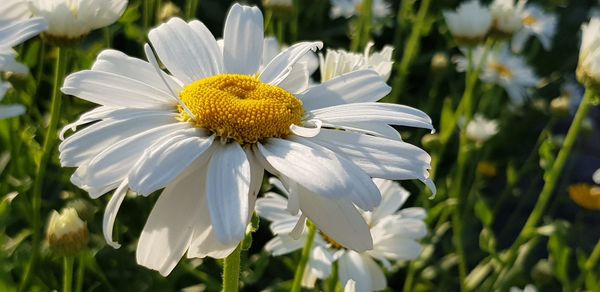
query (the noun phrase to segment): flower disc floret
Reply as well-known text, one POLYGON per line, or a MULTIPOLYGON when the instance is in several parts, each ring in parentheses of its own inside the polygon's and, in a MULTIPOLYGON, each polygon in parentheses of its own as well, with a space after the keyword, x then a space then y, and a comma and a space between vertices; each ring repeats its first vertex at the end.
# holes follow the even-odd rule
POLYGON ((255 143, 268 138, 277 137, 284 137, 290 134, 290 128, 292 124, 301 125, 302 117, 304 112, 302 102, 290 93, 281 88, 263 83, 256 78, 250 76, 233 74, 223 74, 199 80, 185 87, 180 94, 181 100, 195 117, 190 117, 189 113, 182 106, 178 107, 183 120, 191 121, 197 127, 210 130, 223 139, 232 140, 241 144, 255 143))

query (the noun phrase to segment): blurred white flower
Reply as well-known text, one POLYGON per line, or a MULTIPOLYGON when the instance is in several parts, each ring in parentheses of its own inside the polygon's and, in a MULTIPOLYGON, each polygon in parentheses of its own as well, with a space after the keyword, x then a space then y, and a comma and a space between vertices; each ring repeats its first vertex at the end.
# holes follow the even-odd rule
MULTIPOLYGON (((356 15, 360 15, 363 9, 363 0, 331 0, 331 4, 330 17, 335 18, 342 17, 349 18, 356 15)), ((372 8, 372 12, 373 22, 386 17, 392 13, 391 9, 391 5, 384 0, 373 0, 372 8)))
MULTIPOLYGON (((422 246, 416 241, 427 235, 427 229, 424 221, 426 214, 424 209, 415 207, 399 210, 410 194, 396 182, 388 180, 374 179, 375 183, 381 192, 382 198, 381 204, 371 212, 361 212, 373 239, 373 249, 359 252, 348 249, 329 234, 320 230, 316 235, 302 283, 303 286, 313 288, 317 279, 326 279, 331 274, 333 262, 337 261, 339 278, 342 285, 350 290, 354 286, 355 291, 361 291, 384 290, 387 286, 386 278, 381 268, 375 260, 380 261, 387 270, 391 267, 390 261, 399 260, 409 260, 417 258, 421 252, 422 246)), ((286 209, 289 203, 285 198, 273 192, 268 192, 265 197, 257 200, 257 213, 271 222, 270 228, 276 236, 266 244, 265 249, 274 256, 286 254, 304 247, 308 232, 304 229, 305 219, 303 214, 291 215, 286 209)), ((289 198, 294 195, 284 188, 280 182, 272 178, 270 182, 289 198)), ((357 237, 361 236, 347 226, 337 227, 357 237)), ((330 211, 323 208, 324 213, 330 211)))
POLYGON ((466 128, 466 134, 469 139, 474 141, 478 143, 483 143, 487 141, 492 137, 498 132, 498 124, 496 120, 488 120, 483 116, 479 114, 475 114, 474 118, 469 122, 466 128))
POLYGON ((487 7, 481 5, 478 0, 472 0, 467 2, 463 2, 455 11, 444 11, 443 14, 449 30, 459 45, 476 45, 482 42, 491 28, 492 23, 492 19, 490 11, 487 7))
POLYGON ((70 180, 95 198, 117 188, 106 208, 103 228, 106 241, 113 247, 119 246, 112 238, 112 230, 117 213, 129 188, 143 197, 164 188, 148 218, 139 240, 136 256, 139 263, 167 276, 183 256, 224 258, 232 252, 244 236, 261 183, 264 170, 271 172, 297 191, 289 206, 290 211, 303 213, 321 229, 358 250, 367 250, 373 245, 368 235, 356 241, 355 234, 335 229, 339 226, 355 226, 355 205, 366 210, 373 209, 382 199, 370 177, 383 177, 391 179, 418 179, 435 188, 427 173, 430 166, 430 156, 420 148, 389 137, 392 124, 432 129, 431 120, 425 113, 409 107, 375 102, 389 93, 390 89, 376 72, 370 69, 355 71, 299 92, 308 76, 295 76, 294 65, 308 53, 322 47, 322 42, 301 42, 286 49, 261 68, 264 40, 263 18, 259 8, 233 4, 225 22, 222 49, 202 21, 187 22, 175 17, 150 31, 148 36, 153 48, 146 44, 145 51, 149 62, 130 57, 118 51, 106 50, 100 54, 91 69, 68 75, 61 91, 100 105, 63 129, 63 133, 85 124, 89 126, 65 139, 59 147, 61 164, 66 167, 78 167, 70 180), (156 55, 170 73, 161 70, 156 55), (323 207, 333 211, 323 214, 323 207))
POLYGON ((522 289, 518 287, 511 287, 509 291, 510 292, 537 292, 537 290, 535 286, 531 284, 528 284, 522 289))
POLYGON ((382 50, 378 52, 372 52, 373 43, 369 42, 366 47, 363 54, 359 54, 346 51, 341 49, 337 50, 332 50, 328 49, 324 58, 322 54, 319 54, 321 79, 324 82, 344 74, 352 72, 357 70, 370 68, 374 70, 387 81, 390 76, 393 64, 392 57, 393 51, 393 47, 388 45, 384 46, 382 50))
POLYGON ((596 170, 593 174, 592 178, 595 183, 599 185, 600 185, 600 168, 596 170))
POLYGON ((520 0, 516 3, 517 0, 495 0, 490 4, 490 9, 492 16, 492 33, 498 37, 506 37, 510 38, 515 33, 521 29, 523 25, 523 17, 522 17, 524 6, 527 0, 520 0))
MULTIPOLYGON (((513 54, 505 45, 500 48, 489 51, 485 60, 483 61, 480 79, 485 82, 496 84, 504 88, 515 105, 521 105, 527 96, 527 90, 532 87, 536 86, 539 81, 532 68, 527 65, 524 58, 513 54)), ((481 45, 473 50, 472 55, 474 66, 479 66, 479 63, 482 59, 484 52, 484 48, 481 45)), ((462 56, 454 59, 457 64, 457 69, 460 73, 466 71, 468 64, 466 57, 462 56)))
POLYGON ((48 23, 48 30, 43 34, 51 40, 62 41, 76 40, 86 35, 93 30, 107 26, 117 21, 124 12, 128 2, 127 0, 28 0, 33 15, 43 17, 48 23))
POLYGON ((523 28, 513 36, 512 43, 512 49, 516 52, 521 52, 527 40, 533 35, 537 37, 545 50, 551 50, 552 40, 556 32, 557 21, 557 15, 546 12, 537 5, 531 4, 526 7, 521 15, 523 28))
MULTIPOLYGON (((25 107, 21 105, 17 104, 12 104, 14 105, 0 105, 0 119, 10 118, 16 116, 23 114, 25 111, 25 107)), ((11 87, 10 83, 6 82, 1 82, 0 80, 0 101, 3 99, 6 93, 11 87)))
POLYGON ((600 85, 600 18, 595 18, 590 19, 590 22, 582 26, 582 39, 579 56, 577 71, 577 76, 580 82, 586 86, 592 86, 598 88, 600 85))

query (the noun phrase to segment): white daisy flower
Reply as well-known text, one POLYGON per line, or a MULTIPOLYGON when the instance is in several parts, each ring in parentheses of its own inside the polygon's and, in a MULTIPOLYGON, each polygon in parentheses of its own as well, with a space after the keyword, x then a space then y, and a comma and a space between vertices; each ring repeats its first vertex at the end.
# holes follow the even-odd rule
POLYGON ((589 23, 582 25, 582 41, 580 49, 577 71, 577 77, 581 83, 587 86, 593 86, 597 87, 600 82, 600 18, 592 18, 589 23))
POLYGON ((523 25, 522 15, 526 0, 519 0, 516 4, 514 0, 495 0, 490 4, 490 9, 492 16, 492 33, 499 37, 512 37, 514 33, 515 33, 521 29, 523 25))
POLYGON ((463 2, 455 11, 444 11, 443 14, 448 28, 453 36, 460 45, 476 45, 480 43, 484 40, 492 25, 492 18, 490 10, 486 7, 481 5, 478 0, 472 0, 467 2, 463 2))
POLYGON ((596 170, 593 174, 592 178, 594 182, 595 183, 600 185, 600 168, 596 170))
POLYGON ((488 120, 483 116, 479 114, 475 114, 474 118, 469 122, 466 128, 466 134, 469 139, 478 143, 483 143, 487 141, 492 137, 498 132, 498 122, 495 120, 488 120))
MULTIPOLYGON (((350 18, 350 17, 360 15, 363 9, 363 0, 331 0, 331 4, 330 17, 333 19, 341 17, 350 18)), ((391 5, 384 0, 373 0, 372 7, 372 16, 374 21, 382 19, 388 16, 392 13, 391 10, 391 5)))
MULTIPOLYGON (((417 241, 427 235, 427 229, 424 221, 426 214, 424 209, 415 207, 399 210, 410 194, 396 182, 388 180, 374 179, 375 183, 381 192, 382 198, 381 204, 371 212, 360 212, 366 221, 373 239, 373 249, 365 251, 358 252, 345 248, 343 244, 336 241, 326 231, 320 231, 316 235, 302 283, 303 286, 313 288, 317 279, 326 279, 330 275, 333 263, 337 260, 339 277, 343 287, 351 280, 355 281, 355 291, 361 291, 384 290, 387 286, 385 275, 375 260, 379 261, 387 268, 391 267, 390 261, 399 260, 409 260, 417 258, 423 249, 417 241)), ((292 215, 286 210, 288 202, 285 198, 273 192, 269 192, 262 198, 257 200, 256 209, 257 213, 271 222, 270 228, 276 236, 266 244, 265 249, 274 256, 290 253, 303 247, 307 237, 308 232, 302 232, 305 221, 302 214, 292 215), (298 228, 296 224, 300 224, 302 228, 298 228)), ((276 178, 269 180, 288 197, 294 196, 293 192, 288 192, 276 178)))
POLYGON ((521 15, 523 28, 513 36, 512 43, 512 49, 516 52, 521 52, 527 40, 533 35, 537 37, 545 50, 550 50, 552 44, 552 40, 556 32, 557 20, 558 22, 557 15, 545 12, 545 11, 536 5, 531 5, 527 6, 521 15))
POLYGON ((382 198, 370 177, 393 179, 418 179, 435 188, 427 175, 431 157, 420 148, 389 137, 398 134, 390 125, 412 126, 432 129, 431 120, 425 113, 409 107, 375 102, 389 93, 390 89, 376 72, 369 70, 356 71, 299 92, 308 76, 294 76, 294 65, 307 53, 321 47, 321 42, 301 42, 281 52, 260 70, 264 42, 262 14, 258 8, 234 4, 230 10, 225 25, 222 51, 213 36, 203 23, 195 20, 187 23, 176 17, 149 32, 149 39, 155 52, 170 74, 161 70, 150 45, 144 46, 149 63, 110 49, 102 52, 91 69, 72 74, 66 78, 62 91, 100 105, 63 130, 75 129, 80 125, 94 123, 65 139, 59 147, 62 166, 77 168, 71 179, 74 184, 88 191, 94 199, 117 187, 105 211, 104 234, 110 246, 119 247, 112 239, 112 227, 119 207, 128 189, 145 196, 164 188, 150 215, 138 242, 137 262, 168 275, 182 256, 223 258, 232 252, 245 234, 265 168, 296 190, 287 209, 294 214, 300 210, 318 226, 337 240, 357 250, 365 250, 373 246, 369 236, 356 238, 352 230, 359 215, 353 205, 369 210, 378 205, 382 198))
POLYGON ((324 58, 322 54, 319 54, 321 78, 323 82, 330 80, 338 76, 358 70, 369 68, 374 70, 387 81, 390 76, 393 64, 392 57, 393 51, 393 47, 388 45, 384 46, 382 50, 378 52, 372 52, 373 42, 369 42, 366 47, 363 54, 359 54, 346 51, 341 49, 337 50, 332 50, 328 49, 324 58))
MULTIPOLYGON (((504 88, 515 105, 521 105, 527 96, 527 90, 532 87, 535 87, 539 81, 532 68, 527 65, 524 58, 513 54, 505 45, 497 50, 494 49, 489 51, 482 67, 480 79, 485 82, 496 84, 504 88)), ((484 47, 480 46, 473 50, 472 58, 475 64, 472 66, 479 66, 477 63, 481 61, 484 51, 484 47)), ((463 56, 453 59, 457 64, 457 70, 460 72, 465 72, 468 65, 467 59, 463 56)))
MULTIPOLYGON (((25 107, 21 105, 17 104, 12 104, 14 105, 0 105, 0 119, 10 118, 16 116, 23 114, 25 111, 25 107)), ((0 101, 3 99, 6 93, 11 87, 10 83, 6 82, 0 82, 0 101)))
POLYGON ((127 0, 28 0, 33 15, 43 17, 49 24, 48 29, 43 35, 49 39, 61 42, 66 41, 72 41, 82 38, 93 30, 107 26, 117 21, 124 12, 128 2, 127 0))

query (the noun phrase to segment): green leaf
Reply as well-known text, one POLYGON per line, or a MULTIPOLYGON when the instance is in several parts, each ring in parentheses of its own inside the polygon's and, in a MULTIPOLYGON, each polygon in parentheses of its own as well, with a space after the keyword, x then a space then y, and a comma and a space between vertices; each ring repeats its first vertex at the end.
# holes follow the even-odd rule
POLYGON ((484 226, 489 227, 493 222, 494 217, 492 211, 487 205, 484 201, 483 199, 479 198, 475 204, 474 208, 475 214, 479 220, 483 223, 484 226))

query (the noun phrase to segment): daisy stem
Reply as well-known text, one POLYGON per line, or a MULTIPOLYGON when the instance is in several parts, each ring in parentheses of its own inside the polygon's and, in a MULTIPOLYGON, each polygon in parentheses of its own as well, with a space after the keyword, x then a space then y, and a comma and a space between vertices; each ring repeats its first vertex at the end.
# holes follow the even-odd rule
POLYGON ((521 231, 514 244, 511 248, 514 252, 524 240, 531 236, 537 224, 541 218, 552 195, 562 171, 565 165, 580 131, 582 123, 591 107, 595 92, 589 89, 587 89, 576 113, 573 121, 568 131, 563 145, 557 156, 557 157, 549 172, 544 175, 545 183, 534 208, 521 231))
POLYGON ((304 246, 302 252, 300 261, 297 265, 293 282, 290 292, 301 292, 301 284, 304 272, 306 268, 316 233, 316 226, 310 222, 307 221, 308 229, 308 235, 304 246))
POLYGON ((79 255, 78 258, 78 268, 77 273, 76 290, 74 291, 79 292, 81 292, 82 291, 85 273, 85 264, 83 255, 79 255))
POLYGON ((57 137, 57 128, 62 102, 62 95, 60 91, 60 87, 63 81, 67 65, 68 53, 67 49, 63 48, 57 47, 58 55, 55 65, 54 79, 52 97, 50 122, 47 130, 39 163, 37 167, 36 176, 33 183, 32 192, 32 246, 32 253, 22 281, 20 286, 20 290, 26 290, 33 273, 39 255, 41 240, 41 212, 43 179, 44 179, 48 162, 53 152, 54 143, 57 137))
POLYGON ((65 256, 63 260, 63 268, 64 266, 63 275, 63 292, 71 292, 72 290, 73 267, 74 263, 74 257, 72 256, 65 256))
POLYGON ((411 34, 410 34, 405 46, 401 61, 397 64, 396 77, 392 86, 394 91, 391 95, 395 100, 399 100, 400 96, 404 89, 410 66, 417 55, 419 50, 419 43, 423 30, 425 24, 425 20, 429 10, 431 0, 423 0, 416 15, 416 19, 412 27, 411 34))
POLYGON ((199 2, 198 0, 188 0, 187 3, 186 14, 186 18, 189 20, 195 17, 199 2))
POLYGON ((241 252, 243 244, 243 239, 231 254, 225 258, 224 262, 223 271, 223 292, 235 292, 239 291, 239 284, 240 264, 241 252))
POLYGON ((584 267, 587 272, 592 272, 594 268, 600 259, 600 241, 599 239, 584 266, 584 267))
POLYGON ((143 15, 142 19, 143 23, 143 28, 145 32, 147 32, 149 27, 149 24, 151 16, 150 17, 151 11, 151 0, 143 0, 143 15))
POLYGON ((358 52, 363 49, 370 38, 371 27, 372 19, 372 10, 373 0, 363 0, 361 5, 362 9, 360 16, 358 19, 356 27, 351 40, 351 51, 358 52))

